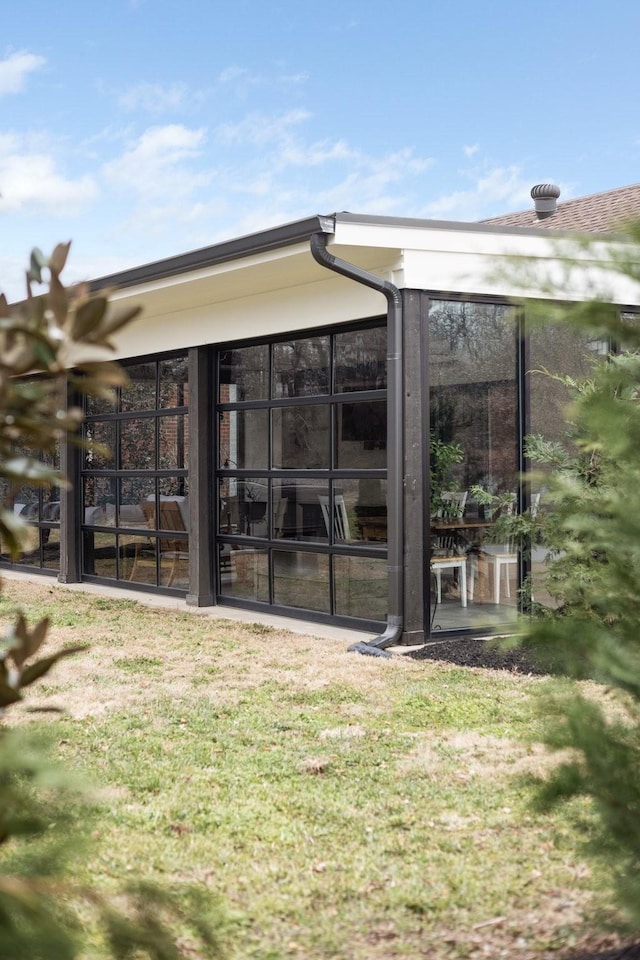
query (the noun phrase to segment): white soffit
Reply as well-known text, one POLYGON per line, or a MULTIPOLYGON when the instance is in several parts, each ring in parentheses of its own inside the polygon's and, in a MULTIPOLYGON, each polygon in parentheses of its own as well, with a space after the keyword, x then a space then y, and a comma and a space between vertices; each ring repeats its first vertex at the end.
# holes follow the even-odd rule
MULTIPOLYGON (((336 274, 315 262, 311 254, 309 244, 305 242, 231 260, 208 267, 138 284, 114 293, 113 300, 142 302, 146 310, 160 314, 178 312, 191 307, 217 304, 257 295, 304 286, 335 278, 336 274)), ((359 261, 367 270, 388 274, 398 253, 372 246, 358 251, 359 261)))
POLYGON ((544 231, 514 230, 479 225, 449 224, 438 222, 417 221, 394 224, 389 222, 338 222, 331 251, 357 263, 356 251, 373 247, 396 250, 402 267, 393 278, 395 283, 406 288, 464 294, 565 299, 582 299, 596 297, 627 305, 640 304, 640 285, 623 276, 611 264, 618 257, 628 257, 637 262, 639 253, 629 244, 573 237, 544 231))

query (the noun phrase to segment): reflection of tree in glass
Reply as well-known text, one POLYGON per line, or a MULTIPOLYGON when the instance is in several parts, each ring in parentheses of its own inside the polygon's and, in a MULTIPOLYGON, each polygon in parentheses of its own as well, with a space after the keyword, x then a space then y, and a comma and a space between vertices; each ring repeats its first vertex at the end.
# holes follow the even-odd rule
POLYGON ((262 344, 233 350, 222 351, 219 362, 220 402, 250 401, 254 400, 267 399, 269 395, 269 344, 262 344))
POLYGON ((430 343, 430 353, 440 370, 444 382, 454 374, 458 381, 471 379, 465 372, 466 365, 473 365, 474 375, 473 379, 482 380, 494 379, 504 365, 506 353, 510 352, 509 363, 513 362, 513 348, 515 333, 515 308, 502 304, 487 304, 459 301, 433 301, 429 311, 430 343))
POLYGON ((329 335, 296 340, 284 341, 273 345, 273 396, 278 397, 300 397, 326 394, 329 390, 329 362, 330 340, 329 335))
POLYGON ((335 383, 334 388, 336 392, 351 392, 361 390, 386 389, 386 379, 387 330, 386 326, 363 330, 358 330, 336 335, 334 351, 335 383))

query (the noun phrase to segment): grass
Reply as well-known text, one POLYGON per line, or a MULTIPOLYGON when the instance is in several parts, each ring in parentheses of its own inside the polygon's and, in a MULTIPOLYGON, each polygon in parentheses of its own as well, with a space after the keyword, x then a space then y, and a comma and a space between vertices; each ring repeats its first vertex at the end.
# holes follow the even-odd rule
MULTIPOLYGON (((551 816, 536 816, 530 805, 530 777, 548 768, 549 759, 535 741, 541 729, 536 693, 568 683, 407 659, 358 657, 339 643, 189 614, 148 609, 135 602, 111 601, 45 584, 5 583, 0 615, 7 617, 18 602, 31 617, 52 616, 51 648, 76 640, 92 643, 88 654, 61 662, 30 701, 65 706, 61 719, 39 721, 19 707, 11 722, 44 725, 54 733, 60 760, 97 787, 100 817, 90 826, 91 845, 76 874, 106 892, 116 892, 123 879, 138 875, 177 888, 184 882, 201 884, 224 903, 230 923, 229 956, 235 960, 293 957, 372 960, 376 958, 543 957, 599 932, 596 915, 606 904, 578 849, 590 822, 589 808, 575 805, 551 816)), ((87 960, 105 957, 95 945, 87 960)))

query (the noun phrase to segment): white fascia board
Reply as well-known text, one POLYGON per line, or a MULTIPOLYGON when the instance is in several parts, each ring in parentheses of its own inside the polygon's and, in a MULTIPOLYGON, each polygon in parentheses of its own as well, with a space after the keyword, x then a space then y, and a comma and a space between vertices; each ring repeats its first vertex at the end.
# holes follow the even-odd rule
POLYGON ((337 222, 335 243, 348 251, 349 246, 397 248, 399 268, 392 279, 400 287, 453 293, 522 298, 526 297, 577 300, 597 297, 611 302, 629 305, 640 304, 640 285, 620 273, 615 264, 625 259, 638 262, 638 249, 628 242, 594 240, 589 243, 566 236, 519 231, 509 232, 492 227, 431 225, 423 223, 409 224, 341 223, 337 222))

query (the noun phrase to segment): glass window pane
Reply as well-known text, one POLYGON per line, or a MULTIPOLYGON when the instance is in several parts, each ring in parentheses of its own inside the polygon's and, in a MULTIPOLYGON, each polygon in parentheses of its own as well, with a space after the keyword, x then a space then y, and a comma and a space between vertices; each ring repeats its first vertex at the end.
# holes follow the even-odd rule
POLYGON ((43 547, 43 567, 47 569, 60 570, 60 530, 58 526, 51 528, 42 528, 41 535, 43 547))
POLYGON ((220 488, 220 514, 219 521, 221 533, 255 537, 267 537, 268 480, 261 478, 252 478, 240 479, 229 477, 223 479, 220 488))
MULTIPOLYGON (((557 324, 533 328, 530 332, 530 369, 527 377, 530 394, 530 433, 542 436, 545 440, 557 442, 569 452, 576 452, 567 422, 567 406, 571 398, 569 391, 563 382, 552 375, 567 376, 580 380, 591 376, 593 362, 606 355, 608 344, 599 340, 595 340, 585 332, 577 330, 570 324, 562 325, 557 324), (547 370, 550 376, 542 371, 547 370)), ((535 546, 531 552, 531 577, 534 595, 537 602, 552 606, 556 603, 546 590, 545 584, 547 572, 547 549, 535 546)), ((540 477, 536 480, 537 488, 531 494, 540 493, 539 509, 546 509, 544 475, 553 469, 549 464, 532 462, 531 467, 540 477)))
POLYGON ((264 344, 221 352, 219 363, 219 402, 224 403, 267 399, 269 395, 269 346, 264 344))
POLYGON ((324 542, 328 540, 326 513, 329 494, 329 483, 316 480, 273 480, 272 538, 324 542))
POLYGON ((147 518, 144 511, 144 504, 149 503, 155 503, 155 482, 154 478, 136 477, 118 479, 119 491, 118 525, 125 527, 148 527, 147 518))
POLYGON ((37 525, 33 524, 27 532, 22 545, 17 561, 19 564, 24 565, 37 567, 41 567, 41 538, 40 531, 37 525))
POLYGON ((41 494, 42 502, 41 511, 43 520, 57 522, 60 520, 60 490, 58 486, 48 488, 44 488, 41 494))
POLYGON ((188 468, 188 418, 184 415, 159 418, 159 469, 183 469, 188 468))
MULTIPOLYGON (((495 545, 491 532, 492 521, 481 515, 482 503, 473 502, 472 485, 479 485, 484 495, 515 495, 518 489, 517 436, 518 408, 516 384, 516 329, 514 308, 503 305, 453 301, 432 301, 429 314, 430 440, 430 467, 432 532, 431 541, 431 597, 436 608, 435 624, 443 629, 464 627, 486 621, 486 604, 493 604, 495 593, 487 587, 492 564, 489 554, 495 545)), ((496 622, 512 617, 515 589, 510 596, 505 588, 493 616, 496 622)))
POLYGON ((94 397, 90 396, 86 397, 85 407, 87 416, 94 416, 114 413, 116 408, 117 395, 115 389, 108 397, 99 396, 94 397))
POLYGON ((164 408, 180 407, 188 405, 188 359, 185 355, 165 360, 159 362, 159 407, 164 408))
MULTIPOLYGON (((157 564, 156 539, 149 533, 141 533, 136 536, 119 535, 119 572, 120 578, 130 582, 146 584, 153 586, 157 586, 157 564)), ((147 503, 144 507, 148 514, 150 507, 155 512, 155 505, 147 503)), ((154 514, 150 514, 146 526, 151 527, 154 522, 151 518, 154 514)))
POLYGON ((358 479, 336 481, 334 485, 334 542, 348 542, 367 541, 370 546, 382 546, 387 540, 387 521, 386 482, 380 479, 363 477, 358 479))
POLYGON ((114 421, 98 421, 87 423, 85 427, 85 437, 88 445, 84 453, 84 462, 85 468, 94 470, 103 469, 111 469, 115 467, 116 434, 116 425, 114 421))
POLYGON ((516 446, 516 426, 517 406, 515 376, 515 310, 507 306, 456 302, 434 302, 430 311, 430 340, 431 426, 432 436, 446 444, 459 443, 463 452, 462 460, 450 469, 444 483, 455 483, 463 490, 472 483, 479 483, 496 493, 514 489, 517 479, 516 446))
POLYGON ((166 532, 159 536, 156 542, 159 555, 160 573, 160 585, 184 589, 188 588, 189 564, 188 527, 188 517, 185 512, 184 500, 168 497, 160 497, 159 505, 158 529, 166 532))
POLYGON ((22 518, 36 521, 40 518, 41 504, 40 488, 31 485, 25 484, 16 491, 14 501, 14 511, 19 514, 22 518))
POLYGON ((335 467, 343 469, 384 469, 386 464, 387 418, 387 405, 385 401, 366 402, 344 403, 335 406, 337 423, 335 433, 336 450, 335 457, 335 467))
POLYGON ((568 388, 559 380, 554 379, 553 375, 574 377, 579 380, 589 376, 593 362, 600 355, 598 349, 599 341, 594 341, 583 331, 578 331, 570 324, 539 327, 532 329, 529 335, 530 347, 530 369, 528 373, 530 396, 530 419, 531 433, 544 435, 545 439, 557 441, 568 449, 572 448, 566 425, 566 408, 570 398, 568 388), (547 370, 551 376, 547 376, 542 370, 547 370))
POLYGON ((277 343, 273 344, 273 394, 274 398, 314 396, 327 394, 329 390, 329 347, 330 339, 327 335, 277 343))
POLYGON ((116 497, 117 480, 113 477, 87 477, 84 481, 84 523, 95 526, 115 526, 116 497))
POLYGON ((329 469, 329 407, 322 404, 317 405, 282 407, 273 409, 273 433, 272 437, 273 453, 273 467, 283 469, 329 469))
POLYGON ((120 408, 122 412, 135 411, 146 411, 156 409, 156 362, 137 364, 127 364, 124 369, 130 380, 130 384, 121 388, 120 408))
POLYGON ((145 470, 156 469, 155 452, 155 418, 124 420, 120 422, 120 469, 145 470))
POLYGON ((175 477, 163 477, 158 479, 158 488, 160 496, 180 500, 188 498, 188 477, 180 476, 175 477))
POLYGON ((387 335, 386 326, 337 334, 335 338, 334 355, 334 389, 335 393, 369 390, 386 389, 387 345, 387 335))
POLYGON ((251 548, 234 549, 226 545, 221 545, 220 552, 220 569, 221 593, 226 596, 268 603, 269 599, 269 580, 268 551, 251 548))
POLYGON ((386 561, 364 557, 351 557, 335 556, 333 564, 334 576, 335 611, 337 615, 384 621, 387 615, 388 597, 387 566, 386 561))
POLYGON ((329 576, 329 557, 324 555, 291 551, 275 550, 273 554, 273 592, 274 604, 330 613, 329 576))
POLYGON ((85 531, 83 538, 83 573, 90 575, 94 575, 111 579, 116 579, 116 563, 117 555, 116 536, 108 533, 85 531))
POLYGON ((219 422, 219 463, 223 469, 255 469, 268 467, 268 410, 264 409, 250 410, 226 410, 219 422))

